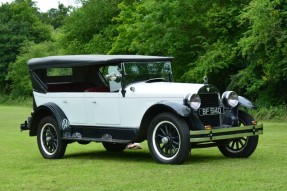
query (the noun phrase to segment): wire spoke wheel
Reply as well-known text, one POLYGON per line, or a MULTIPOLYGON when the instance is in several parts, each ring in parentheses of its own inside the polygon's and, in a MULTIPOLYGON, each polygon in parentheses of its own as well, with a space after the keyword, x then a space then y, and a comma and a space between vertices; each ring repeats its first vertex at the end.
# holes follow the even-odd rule
MULTIPOLYGON (((255 136, 243 137, 227 140, 219 145, 218 147, 220 151, 223 155, 227 157, 240 158, 246 158, 250 156, 255 150, 257 146, 258 142, 258 135, 255 136)), ((247 113, 243 111, 240 110, 238 111, 239 115, 240 126, 244 127, 244 126, 248 125, 252 125, 252 121, 254 121, 253 117, 247 113)))
POLYGON ((55 127, 51 124, 47 123, 42 129, 41 134, 41 142, 43 146, 43 149, 47 151, 45 152, 52 154, 56 151, 58 144, 58 139, 55 127))
POLYGON ((174 125, 174 124, 171 123, 167 121, 162 121, 164 122, 159 123, 156 128, 157 129, 154 134, 155 143, 159 153, 166 157, 168 157, 170 158, 176 155, 180 147, 180 138, 179 133, 174 125))
POLYGON ((149 149, 154 160, 160 163, 169 164, 179 164, 184 162, 187 158, 190 150, 189 129, 185 121, 181 118, 173 114, 169 113, 161 113, 156 116, 151 122, 148 131, 148 135, 147 137, 149 149))
POLYGON ((226 146, 227 149, 231 151, 229 152, 238 152, 243 149, 245 149, 243 148, 247 145, 248 141, 248 138, 246 137, 241 137, 243 138, 239 138, 231 140, 226 146))
POLYGON ((64 154, 66 149, 67 143, 63 141, 60 132, 60 130, 57 123, 54 119, 54 118, 50 116, 45 116, 40 122, 38 126, 37 138, 38 146, 39 149, 43 157, 47 159, 57 159, 62 158, 64 154))

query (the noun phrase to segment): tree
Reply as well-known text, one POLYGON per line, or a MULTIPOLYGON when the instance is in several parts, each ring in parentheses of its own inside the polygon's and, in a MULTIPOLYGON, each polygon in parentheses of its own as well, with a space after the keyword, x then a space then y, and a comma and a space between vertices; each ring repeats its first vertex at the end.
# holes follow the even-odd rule
POLYGON ((9 81, 6 81, 6 76, 8 71, 8 67, 10 63, 15 61, 16 57, 20 52, 21 47, 25 41, 33 41, 36 43, 51 39, 51 35, 50 28, 42 23, 37 16, 37 9, 34 5, 33 1, 29 0, 16 0, 9 4, 7 3, 0 5, 0 70, 0 92, 5 93, 9 92, 9 81))
MULTIPOLYGON (((70 14, 68 9, 64 6, 57 9, 52 9, 47 13, 50 20, 45 22, 53 24, 55 28, 59 27, 58 31, 64 31, 57 40, 65 52, 62 54, 141 54, 174 56, 173 68, 175 79, 187 82, 201 82, 204 75, 208 76, 210 83, 219 87, 220 91, 225 91, 226 87, 265 105, 286 104, 287 98, 286 94, 282 93, 287 91, 287 41, 287 31, 286 27, 287 19, 287 5, 285 0, 208 0, 204 1, 198 0, 93 0, 79 0, 83 6, 73 10, 70 14)), ((31 0, 16 0, 10 4, 3 4, 0 8, 0 91, 4 91, 7 78, 13 85, 20 84, 15 73, 24 74, 20 70, 21 55, 26 54, 24 49, 28 47, 37 47, 36 43, 40 43, 38 48, 44 50, 42 42, 51 38, 50 29, 37 18, 37 9, 31 0), (18 61, 14 61, 24 43, 25 47, 22 51, 18 61), (15 64, 10 66, 9 75, 6 79, 8 65, 11 62, 15 64), (32 41, 36 44, 28 46, 26 41, 32 41)))
POLYGON ((38 13, 41 15, 39 16, 44 23, 52 25, 54 28, 55 30, 63 25, 65 20, 69 15, 72 12, 73 8, 72 6, 65 7, 65 5, 60 3, 57 9, 53 8, 44 13, 38 13))
POLYGON ((6 78, 7 79, 12 82, 10 86, 11 92, 10 92, 13 97, 27 97, 31 96, 32 90, 31 82, 30 77, 28 70, 27 63, 29 59, 34 58, 43 57, 53 55, 61 55, 61 50, 58 48, 57 43, 50 41, 40 43, 36 44, 33 42, 25 42, 21 49, 19 54, 16 59, 13 63, 9 65, 9 70, 8 74, 6 78))
POLYGON ((247 94, 255 98, 258 98, 258 102, 263 105, 270 105, 286 103, 287 101, 287 95, 282 92, 287 92, 287 43, 287 30, 286 26, 287 20, 287 5, 285 0, 278 0, 274 1, 268 0, 252 0, 248 6, 243 11, 240 17, 242 25, 248 25, 248 29, 244 32, 243 36, 238 43, 241 54, 247 61, 247 67, 239 72, 239 73, 233 76, 230 86, 247 92, 247 94))
POLYGON ((99 53, 106 54, 110 48, 113 39, 110 39, 110 35, 113 35, 114 30, 112 26, 112 18, 119 14, 118 4, 121 0, 91 0, 89 1, 83 1, 81 7, 72 12, 62 29, 64 34, 61 40, 61 44, 66 50, 68 54, 80 54, 95 53, 99 53))
POLYGON ((117 30, 119 34, 117 36, 110 53, 123 53, 142 54, 175 56, 173 70, 177 80, 186 70, 186 65, 196 60, 202 51, 202 46, 206 40, 204 36, 205 31, 202 24, 203 14, 208 9, 210 1, 206 1, 202 2, 198 0, 166 0, 162 1, 156 0, 148 0, 144 1, 123 1, 119 6, 121 10, 119 16, 115 18, 118 24, 117 30))
POLYGON ((238 16, 240 15, 240 11, 247 5, 249 1, 242 1, 236 0, 234 1, 213 1, 210 5, 208 10, 206 11, 205 16, 202 21, 202 26, 206 32, 204 36, 206 40, 203 45, 204 50, 195 62, 191 63, 189 70, 184 74, 183 79, 184 81, 193 82, 202 82, 202 77, 206 75, 209 79, 209 83, 216 85, 222 93, 229 85, 231 76, 235 74, 240 70, 246 67, 246 60, 240 57, 237 43, 246 27, 239 22, 238 16))

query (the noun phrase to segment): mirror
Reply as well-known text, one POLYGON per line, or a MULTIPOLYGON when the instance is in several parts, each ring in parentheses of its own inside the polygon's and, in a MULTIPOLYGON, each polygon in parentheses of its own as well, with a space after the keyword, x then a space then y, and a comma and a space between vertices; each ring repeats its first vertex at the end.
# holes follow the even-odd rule
POLYGON ((120 90, 121 86, 121 82, 122 76, 120 72, 120 69, 118 65, 112 65, 108 67, 107 75, 105 76, 107 81, 108 81, 111 93, 112 92, 116 92, 120 90))
POLYGON ((105 76, 106 80, 111 81, 120 81, 122 77, 122 75, 121 74, 111 73, 109 74, 108 74, 105 76))

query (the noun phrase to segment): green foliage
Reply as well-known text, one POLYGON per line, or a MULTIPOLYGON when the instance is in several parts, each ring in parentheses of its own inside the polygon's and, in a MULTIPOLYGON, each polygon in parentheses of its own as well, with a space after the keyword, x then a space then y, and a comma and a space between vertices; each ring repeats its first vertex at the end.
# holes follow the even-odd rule
POLYGON ((286 36, 287 8, 285 1, 254 0, 249 3, 248 1, 217 2, 215 1, 207 12, 207 16, 203 25, 208 31, 205 37, 206 41, 203 45, 204 49, 196 61, 191 64, 188 72, 186 72, 182 79, 189 82, 201 82, 202 76, 209 76, 209 82, 216 85, 222 91, 229 89, 236 90, 239 94, 247 96, 266 106, 271 105, 278 105, 286 103, 287 99, 286 94, 282 93, 287 91, 286 81, 287 82, 286 36))
POLYGON ((198 58, 193 63, 189 65, 189 70, 183 75, 182 80, 189 82, 202 82, 203 76, 207 76, 210 83, 215 85, 219 88, 221 92, 225 91, 230 82, 231 75, 235 74, 245 66, 244 61, 246 61, 238 56, 237 40, 239 39, 243 29, 239 28, 238 16, 242 8, 248 1, 213 1, 204 13, 207 17, 202 18, 202 26, 205 32, 203 35, 206 42, 202 43, 203 50, 198 58))
POLYGON ((203 76, 207 76, 209 80, 209 83, 214 84, 222 91, 227 90, 225 89, 229 84, 229 79, 228 81, 229 76, 234 72, 234 68, 238 67, 235 65, 236 51, 232 49, 235 48, 230 44, 223 42, 218 41, 207 48, 207 52, 201 56, 199 58, 196 62, 190 65, 190 70, 184 74, 182 79, 188 82, 194 82, 203 83, 203 76))
POLYGON ((82 7, 71 13, 70 17, 66 21, 65 25, 63 27, 63 33, 65 34, 61 40, 62 46, 66 49, 66 53, 71 54, 79 54, 96 53, 100 53, 105 54, 110 48, 112 41, 109 36, 113 34, 112 19, 115 16, 120 12, 117 6, 120 0, 91 0, 89 1, 84 1, 82 7))
POLYGON ((59 28, 60 27, 64 24, 65 19, 69 16, 69 14, 72 10, 73 9, 71 6, 65 7, 65 5, 61 3, 60 2, 57 9, 53 8, 44 13, 39 13, 39 16, 40 18, 44 23, 52 25, 54 28, 55 29, 59 28))
POLYGON ((118 5, 122 12, 114 19, 117 21, 118 25, 117 29, 119 33, 110 52, 111 54, 119 53, 159 55, 174 56, 175 58, 173 71, 175 75, 179 78, 186 69, 186 65, 197 58, 202 49, 202 44, 206 39, 201 35, 203 34, 201 19, 204 17, 200 14, 207 9, 208 1, 203 4, 198 1, 180 0, 167 0, 163 1, 148 0, 144 1, 124 1, 118 5))
POLYGON ((37 10, 34 6, 33 1, 29 0, 16 0, 9 4, 7 3, 1 5, 0 8, 0 70, 0 92, 8 92, 10 84, 9 81, 6 81, 6 77, 8 70, 9 64, 15 61, 16 57, 20 52, 20 49, 25 41, 33 41, 36 43, 51 39, 51 34, 50 27, 43 24, 37 16, 37 10))
POLYGON ((259 108, 255 110, 248 110, 249 113, 253 115, 256 120, 275 121, 287 121, 287 106, 285 105, 281 106, 276 106, 278 107, 271 106, 267 107, 263 106, 259 106, 259 108))
POLYGON ((32 97, 24 97, 21 95, 17 97, 15 96, 3 94, 0 94, 0 104, 4 104, 8 106, 8 105, 11 106, 26 106, 30 108, 32 108, 33 104, 33 100, 32 97))
MULTIPOLYGON (((122 0, 79 0, 83 6, 72 10, 68 7, 61 5, 56 9, 52 9, 45 13, 39 13, 32 0, 16 0, 11 3, 1 4, 0 9, 0 92, 8 92, 17 86, 24 87, 28 83, 14 78, 26 74, 23 69, 16 67, 24 62, 23 53, 19 49, 29 41, 33 41, 35 44, 51 39, 51 28, 40 21, 51 24, 58 29, 53 31, 55 46, 60 45, 64 52, 47 52, 51 54, 138 54, 174 56, 173 73, 176 81, 193 82, 202 83, 203 76, 207 76, 210 83, 219 87, 220 91, 233 90, 257 102, 263 107, 269 107, 273 105, 286 105, 287 101, 287 70, 287 5, 285 0, 208 0, 204 1, 198 0, 122 0), (14 62, 15 66, 10 66, 10 72, 7 78, 8 64, 14 62), (22 55, 15 61, 18 54, 22 55)), ((29 89, 24 89, 12 93, 18 95, 22 93, 26 94, 29 89)))
POLYGON ((74 73, 73 72, 72 68, 48 68, 47 71, 47 76, 70 76, 74 73))
POLYGON ((12 97, 16 97, 21 96, 26 97, 31 96, 32 90, 30 76, 28 70, 27 64, 28 60, 32 58, 43 57, 53 55, 58 55, 62 54, 55 42, 47 41, 42 43, 36 44, 32 42, 26 42, 26 43, 21 49, 19 56, 17 56, 16 61, 10 64, 9 68, 9 72, 7 76, 7 80, 11 81, 10 89, 11 95, 12 97))
POLYGON ((253 0, 243 11, 240 17, 242 24, 249 25, 248 30, 244 33, 242 38, 238 42, 238 43, 242 56, 247 59, 248 66, 244 69, 234 76, 230 86, 233 87, 246 90, 247 94, 264 101, 268 104, 278 104, 287 102, 287 95, 283 92, 287 91, 286 83, 287 83, 287 34, 286 26, 287 18, 287 5, 285 1, 277 0, 278 1, 262 0, 253 0))

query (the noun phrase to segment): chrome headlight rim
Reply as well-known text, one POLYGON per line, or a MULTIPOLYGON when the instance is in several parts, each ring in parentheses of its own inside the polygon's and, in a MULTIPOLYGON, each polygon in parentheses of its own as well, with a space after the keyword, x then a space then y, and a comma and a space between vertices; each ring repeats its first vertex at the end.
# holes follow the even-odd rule
POLYGON ((197 110, 200 108, 201 104, 201 100, 199 95, 197 94, 188 94, 187 96, 186 94, 185 100, 184 98, 186 104, 191 108, 196 111, 197 110))
POLYGON ((229 107, 236 108, 234 107, 238 106, 239 100, 237 93, 233 91, 227 91, 223 93, 222 96, 222 100, 224 104, 225 105, 229 107))

